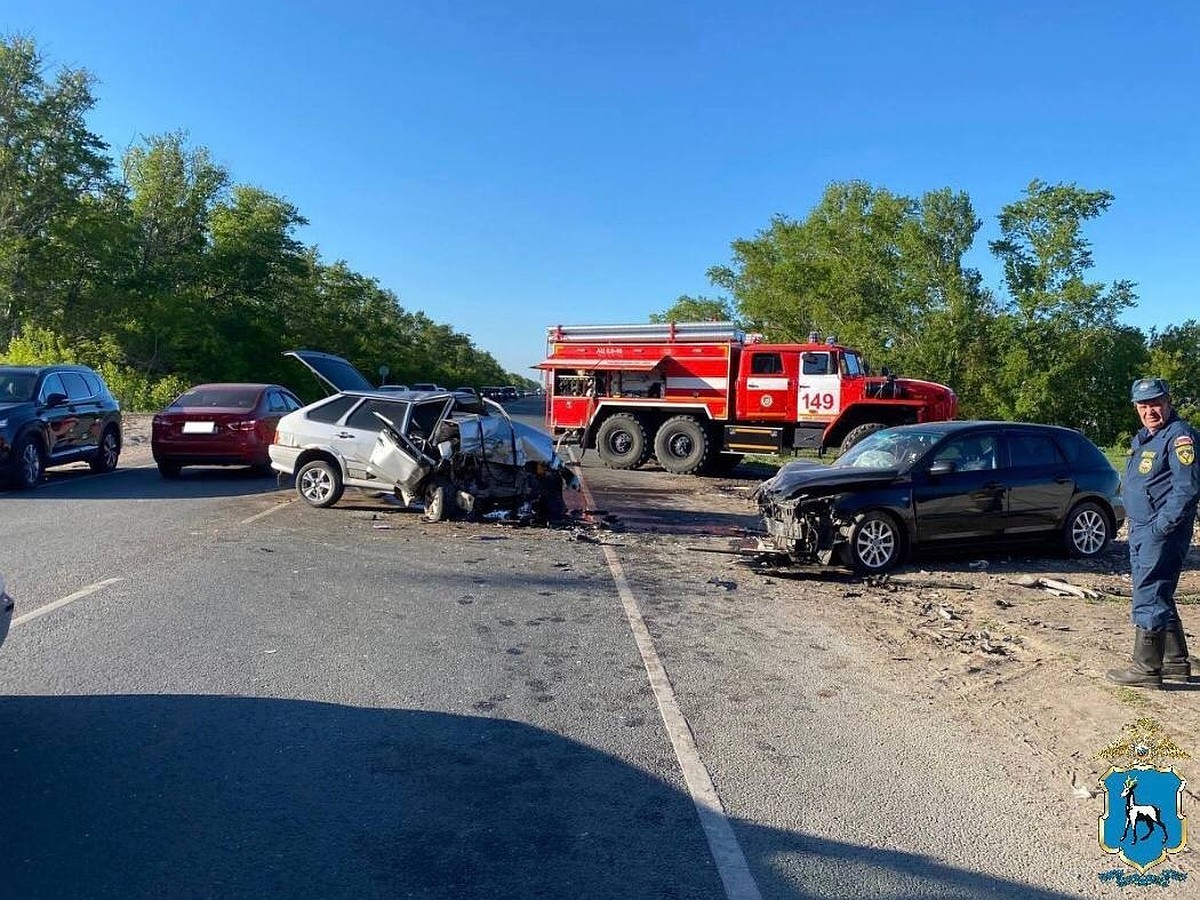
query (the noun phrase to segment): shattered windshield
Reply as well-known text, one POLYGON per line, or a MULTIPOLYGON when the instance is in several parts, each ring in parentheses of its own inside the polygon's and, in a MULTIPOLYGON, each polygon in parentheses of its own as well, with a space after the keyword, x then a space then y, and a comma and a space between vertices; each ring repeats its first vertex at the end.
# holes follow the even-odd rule
POLYGON ((926 453, 943 435, 933 432, 914 431, 905 429, 885 429, 866 437, 832 463, 832 467, 863 469, 899 469, 908 467, 926 453))

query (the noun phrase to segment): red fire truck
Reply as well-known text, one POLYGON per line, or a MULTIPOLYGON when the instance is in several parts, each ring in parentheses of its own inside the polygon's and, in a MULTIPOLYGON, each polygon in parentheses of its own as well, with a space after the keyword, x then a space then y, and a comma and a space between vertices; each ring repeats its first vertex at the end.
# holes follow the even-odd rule
POLYGON ((732 467, 746 452, 771 453, 800 448, 845 450, 871 432, 890 425, 950 419, 956 414, 957 398, 948 386, 891 375, 870 376, 858 351, 813 334, 806 344, 771 344, 758 342, 728 322, 600 326, 549 326, 547 358, 537 366, 545 372, 548 430, 587 449, 595 448, 601 460, 612 469, 638 468, 653 455, 667 472, 686 474, 732 467))

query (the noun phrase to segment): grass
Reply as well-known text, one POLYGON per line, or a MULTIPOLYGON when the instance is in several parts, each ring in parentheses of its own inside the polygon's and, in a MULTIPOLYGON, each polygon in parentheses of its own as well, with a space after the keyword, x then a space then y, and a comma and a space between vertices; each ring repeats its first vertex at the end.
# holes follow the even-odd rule
POLYGON ((1116 698, 1121 702, 1134 707, 1140 708, 1144 708, 1152 706, 1151 699, 1143 689, 1120 686, 1114 690, 1116 698))

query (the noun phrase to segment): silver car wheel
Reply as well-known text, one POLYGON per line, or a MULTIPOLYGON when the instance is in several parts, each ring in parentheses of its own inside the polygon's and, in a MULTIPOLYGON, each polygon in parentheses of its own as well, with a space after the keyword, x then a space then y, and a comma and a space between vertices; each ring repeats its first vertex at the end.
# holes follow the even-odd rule
POLYGON ((322 508, 330 507, 339 500, 343 492, 344 486, 340 472, 335 463, 324 459, 318 459, 306 463, 296 475, 296 490, 300 497, 311 506, 322 508))
POLYGON ((891 568, 899 561, 900 551, 900 537, 895 524, 889 517, 881 513, 870 513, 855 526, 852 536, 851 554, 854 567, 862 572, 882 572, 891 568))
POLYGON ((333 488, 332 480, 328 471, 322 468, 314 468, 306 471, 303 475, 300 482, 300 492, 311 502, 320 503, 327 499, 333 488))
POLYGON ((1079 554, 1085 556, 1091 556, 1101 551, 1107 543, 1108 535, 1107 523, 1100 511, 1092 507, 1085 507, 1073 518, 1071 535, 1072 545, 1079 554))

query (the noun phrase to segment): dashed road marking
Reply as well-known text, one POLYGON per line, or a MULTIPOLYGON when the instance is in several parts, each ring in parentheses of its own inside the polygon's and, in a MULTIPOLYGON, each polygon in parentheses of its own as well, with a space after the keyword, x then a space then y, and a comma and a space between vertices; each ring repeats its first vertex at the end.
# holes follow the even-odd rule
POLYGON ((80 599, 91 595, 107 586, 125 580, 120 577, 112 577, 85 587, 67 596, 26 613, 13 619, 10 627, 14 628, 24 623, 40 617, 80 599))

